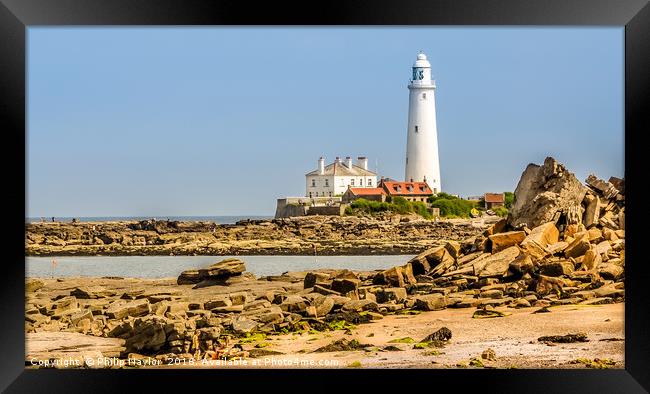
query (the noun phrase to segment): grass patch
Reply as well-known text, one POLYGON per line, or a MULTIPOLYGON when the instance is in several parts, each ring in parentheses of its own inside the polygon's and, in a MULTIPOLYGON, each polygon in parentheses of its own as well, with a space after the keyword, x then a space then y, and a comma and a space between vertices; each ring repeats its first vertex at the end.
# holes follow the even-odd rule
POLYGON ((464 218, 470 218, 470 211, 478 206, 477 202, 462 199, 445 193, 438 193, 437 195, 429 197, 428 202, 435 208, 439 208, 441 216, 451 218, 457 217, 464 218))
POLYGON ((350 363, 349 362, 348 367, 353 368, 360 368, 362 365, 360 361, 354 361, 350 363))
POLYGON ((402 197, 395 197, 388 201, 384 202, 374 201, 370 201, 362 198, 355 200, 346 208, 345 213, 351 215, 362 213, 367 214, 372 214, 382 212, 392 212, 402 214, 406 214, 415 213, 427 219, 432 219, 433 217, 427 206, 424 202, 417 202, 409 201, 402 197))
POLYGON ((251 343, 261 341, 265 339, 266 339, 266 334, 262 333, 258 333, 252 334, 250 333, 246 333, 246 335, 244 338, 240 339, 240 343, 251 343))
POLYGON ((484 368, 484 365, 481 359, 479 358, 472 358, 469 363, 469 365, 475 367, 480 368, 484 368))
POLYGON ((413 338, 409 337, 402 337, 404 338, 400 338, 394 339, 389 341, 389 343, 404 343, 408 344, 416 342, 415 341, 413 338))
POLYGON ((344 330, 348 331, 356 328, 356 325, 349 323, 344 320, 336 320, 331 322, 327 323, 327 328, 332 331, 340 330, 344 330))
POLYGON ((497 216, 502 217, 507 217, 508 213, 509 212, 507 208, 503 207, 498 207, 493 209, 492 209, 497 216))
POLYGON ((596 358, 592 360, 585 358, 579 358, 568 363, 573 364, 584 364, 586 368, 601 369, 606 369, 610 368, 616 364, 613 360, 609 359, 602 359, 596 358))

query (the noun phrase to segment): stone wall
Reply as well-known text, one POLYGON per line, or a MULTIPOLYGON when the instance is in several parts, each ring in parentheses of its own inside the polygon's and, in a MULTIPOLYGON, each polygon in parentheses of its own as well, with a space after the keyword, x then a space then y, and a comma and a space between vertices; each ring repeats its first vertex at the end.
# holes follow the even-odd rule
POLYGON ((339 204, 341 205, 327 206, 317 206, 309 207, 308 212, 307 210, 307 215, 318 215, 339 216, 343 216, 345 211, 345 207, 347 207, 347 204, 339 204))

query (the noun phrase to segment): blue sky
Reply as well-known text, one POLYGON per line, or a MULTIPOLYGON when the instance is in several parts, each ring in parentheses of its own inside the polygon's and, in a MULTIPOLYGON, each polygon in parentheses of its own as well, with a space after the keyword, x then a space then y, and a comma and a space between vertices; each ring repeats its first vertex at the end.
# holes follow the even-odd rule
POLYGON ((329 163, 336 156, 368 156, 371 168, 388 177, 403 179, 410 67, 420 49, 428 55, 437 86, 436 97, 441 178, 444 191, 462 196, 513 190, 526 165, 554 155, 583 181, 590 172, 602 177, 624 176, 624 63, 623 28, 468 28, 464 27, 394 28, 42 28, 28 29, 27 216, 273 215, 276 198, 304 194, 304 174, 316 168, 318 156, 324 155, 329 163))

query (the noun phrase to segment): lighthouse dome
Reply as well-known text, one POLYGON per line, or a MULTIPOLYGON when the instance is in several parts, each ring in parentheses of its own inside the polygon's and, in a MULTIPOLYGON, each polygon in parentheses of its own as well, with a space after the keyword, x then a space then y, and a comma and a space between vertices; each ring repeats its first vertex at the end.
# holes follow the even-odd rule
POLYGON ((424 53, 420 53, 417 55, 417 59, 414 64, 413 67, 426 68, 424 67, 428 68, 431 67, 431 66, 425 54, 424 53))

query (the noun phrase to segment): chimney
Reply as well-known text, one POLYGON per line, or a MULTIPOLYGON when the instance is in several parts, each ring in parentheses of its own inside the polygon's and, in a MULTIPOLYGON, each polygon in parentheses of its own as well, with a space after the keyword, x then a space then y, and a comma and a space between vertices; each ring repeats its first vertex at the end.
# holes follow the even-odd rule
POLYGON ((346 166, 349 168, 347 169, 352 169, 352 160, 350 156, 346 157, 346 166))
POLYGON ((335 159, 335 161, 337 164, 340 163, 340 157, 337 156, 335 159))
POLYGON ((319 174, 322 175, 324 174, 324 157, 321 156, 318 161, 318 164, 319 174))
POLYGON ((368 170, 368 162, 367 158, 363 156, 359 156, 357 159, 358 166, 362 167, 364 170, 368 170))

